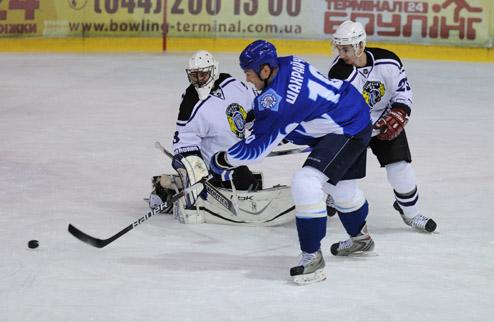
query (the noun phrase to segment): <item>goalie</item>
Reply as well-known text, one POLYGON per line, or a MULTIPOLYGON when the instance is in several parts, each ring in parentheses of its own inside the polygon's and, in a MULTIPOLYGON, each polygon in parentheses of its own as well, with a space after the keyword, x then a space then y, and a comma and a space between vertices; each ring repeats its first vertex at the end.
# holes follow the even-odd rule
MULTIPOLYGON (((182 96, 173 142, 173 155, 172 165, 178 174, 168 174, 152 177, 153 190, 149 198, 149 207, 154 208, 161 205, 179 191, 194 184, 209 173, 209 161, 214 154, 231 146, 245 138, 248 122, 252 122, 249 117, 252 103, 257 94, 256 90, 235 79, 231 75, 219 72, 219 64, 209 52, 201 50, 193 54, 188 63, 187 74, 190 84, 182 96)), ((295 218, 294 206, 289 187, 280 185, 262 190, 263 179, 261 173, 252 173, 246 165, 235 168, 232 180, 224 182, 210 180, 210 183, 225 197, 238 205, 236 214, 228 210, 219 199, 215 198, 214 191, 207 193, 203 188, 197 189, 167 208, 164 212, 171 213, 183 223, 204 223, 202 222, 251 226, 269 226, 287 223, 295 218)))

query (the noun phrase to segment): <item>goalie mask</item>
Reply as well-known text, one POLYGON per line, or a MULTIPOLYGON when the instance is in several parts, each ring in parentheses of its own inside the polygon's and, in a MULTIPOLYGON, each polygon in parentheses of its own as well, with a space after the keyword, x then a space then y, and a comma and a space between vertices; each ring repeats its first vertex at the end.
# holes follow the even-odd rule
POLYGON ((193 54, 188 63, 188 67, 186 70, 189 81, 195 88, 198 94, 200 100, 205 100, 210 93, 215 81, 219 78, 219 64, 214 58, 212 54, 204 50, 200 50, 193 54))
POLYGON ((333 55, 337 56, 339 52, 336 46, 339 45, 351 45, 355 51, 357 59, 362 54, 366 44, 366 33, 364 28, 360 22, 353 22, 349 20, 344 22, 340 25, 336 31, 333 36, 332 47, 333 55), (360 55, 359 52, 360 48, 361 50, 360 55))

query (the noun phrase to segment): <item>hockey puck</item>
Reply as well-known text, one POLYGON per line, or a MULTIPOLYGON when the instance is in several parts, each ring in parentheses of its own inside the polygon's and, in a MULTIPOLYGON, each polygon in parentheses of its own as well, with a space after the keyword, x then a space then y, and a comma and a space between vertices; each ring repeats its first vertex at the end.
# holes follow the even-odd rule
POLYGON ((31 240, 28 242, 28 246, 30 249, 34 249, 38 247, 39 246, 39 242, 36 240, 31 240))

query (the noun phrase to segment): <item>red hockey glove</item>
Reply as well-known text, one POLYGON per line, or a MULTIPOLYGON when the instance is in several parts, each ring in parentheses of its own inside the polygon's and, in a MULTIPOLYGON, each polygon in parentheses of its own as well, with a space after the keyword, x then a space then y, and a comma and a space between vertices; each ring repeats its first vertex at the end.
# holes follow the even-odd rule
POLYGON ((396 138, 402 131, 404 127, 408 121, 408 116, 403 109, 399 108, 392 108, 388 114, 378 121, 374 128, 375 129, 380 129, 383 131, 381 134, 377 135, 377 139, 384 140, 392 140, 396 138))

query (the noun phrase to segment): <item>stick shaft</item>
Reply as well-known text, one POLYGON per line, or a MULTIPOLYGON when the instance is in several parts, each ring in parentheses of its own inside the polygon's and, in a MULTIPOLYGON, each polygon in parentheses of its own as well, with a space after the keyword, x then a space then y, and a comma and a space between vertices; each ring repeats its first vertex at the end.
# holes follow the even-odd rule
POLYGON ((144 216, 138 219, 123 229, 112 236, 106 239, 101 239, 93 237, 83 232, 71 224, 68 225, 68 230, 72 235, 80 240, 85 243, 98 248, 102 248, 124 235, 136 227, 145 222, 150 218, 157 214, 162 212, 170 205, 174 202, 183 197, 188 193, 192 191, 202 185, 210 179, 211 175, 201 179, 193 185, 185 189, 171 197, 171 198, 160 206, 153 209, 144 216))

